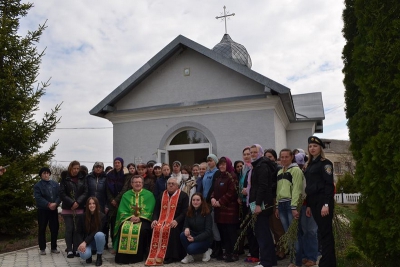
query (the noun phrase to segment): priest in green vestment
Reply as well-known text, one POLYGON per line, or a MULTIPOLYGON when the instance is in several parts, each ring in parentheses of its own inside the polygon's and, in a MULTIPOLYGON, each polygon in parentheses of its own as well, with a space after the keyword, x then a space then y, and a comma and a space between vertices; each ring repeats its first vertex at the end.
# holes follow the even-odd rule
POLYGON ((151 239, 152 230, 151 229, 151 221, 155 204, 155 199, 153 193, 143 188, 144 181, 140 175, 134 175, 131 179, 132 190, 128 190, 122 197, 118 209, 115 228, 114 231, 115 235, 113 247, 116 252, 115 261, 116 263, 125 264, 140 262, 144 260, 147 256, 151 239))

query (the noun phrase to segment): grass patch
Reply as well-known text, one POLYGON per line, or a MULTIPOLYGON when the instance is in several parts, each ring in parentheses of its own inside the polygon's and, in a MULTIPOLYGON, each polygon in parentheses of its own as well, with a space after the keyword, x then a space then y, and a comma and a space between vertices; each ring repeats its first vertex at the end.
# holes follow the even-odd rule
MULTIPOLYGON (((3 253, 9 252, 26 248, 38 245, 38 228, 37 223, 35 225, 27 234, 19 236, 3 235, 0 236, 0 254, 3 253)), ((61 215, 59 215, 59 228, 58 239, 61 239, 65 237, 65 227, 63 219, 61 215)), ((49 227, 47 227, 46 232, 46 241, 49 242, 51 237, 49 227)))
POLYGON ((348 266, 356 267, 373 267, 371 262, 359 249, 355 244, 352 235, 351 231, 351 227, 352 223, 357 216, 357 205, 335 205, 335 213, 333 223, 335 242, 337 258, 337 267, 350 267, 348 266))

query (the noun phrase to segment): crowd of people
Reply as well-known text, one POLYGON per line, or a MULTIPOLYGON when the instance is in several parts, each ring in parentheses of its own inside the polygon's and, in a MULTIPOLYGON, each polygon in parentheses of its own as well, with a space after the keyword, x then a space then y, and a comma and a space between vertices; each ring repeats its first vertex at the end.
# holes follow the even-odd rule
MULTIPOLYGON (((115 257, 115 262, 122 264, 143 262, 148 266, 166 264, 179 261, 186 264, 194 261, 194 255, 202 254, 202 261, 206 262, 213 258, 227 262, 237 261, 247 245, 249 250, 244 260, 255 263, 259 267, 277 266, 277 261, 287 257, 285 250, 277 244, 281 236, 287 231, 293 220, 298 220, 298 239, 296 243, 296 257, 290 260, 290 267, 315 265, 320 252, 322 256, 318 266, 336 266, 335 252, 332 225, 334 202, 333 165, 324 155, 324 144, 318 137, 312 136, 308 138, 308 154, 300 149, 282 149, 278 155, 273 148, 264 150, 260 145, 254 144, 243 149, 243 159, 232 162, 229 157, 210 154, 205 162, 188 166, 176 161, 171 165, 152 161, 136 164, 130 163, 125 167, 122 157, 114 158, 113 167, 104 168, 103 162, 96 162, 90 172, 77 161, 72 161, 58 183, 50 179, 51 171, 45 166, 39 170, 40 181, 34 186, 34 195, 37 204, 39 229, 38 240, 41 255, 46 255, 46 227, 50 227, 51 241, 50 253, 60 253, 56 243, 59 227, 57 207, 61 204, 61 214, 65 224, 66 253, 68 258, 78 257, 92 264, 92 255, 96 255, 95 266, 102 266, 102 253, 107 248, 115 257), (245 239, 238 236, 243 236, 243 222, 250 216, 257 216, 254 225, 246 228, 245 239), (107 247, 111 239, 112 247, 107 247)), ((6 170, 0 166, 0 176, 6 170)))

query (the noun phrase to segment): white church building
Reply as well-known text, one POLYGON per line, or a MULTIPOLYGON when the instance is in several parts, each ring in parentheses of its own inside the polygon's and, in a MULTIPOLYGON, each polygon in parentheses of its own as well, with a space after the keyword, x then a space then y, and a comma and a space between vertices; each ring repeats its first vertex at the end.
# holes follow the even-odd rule
POLYGON ((211 50, 181 35, 177 37, 101 101, 89 113, 104 118, 113 123, 113 155, 122 157, 127 162, 155 160, 159 162, 171 163, 175 160, 180 160, 184 165, 203 162, 209 153, 215 153, 218 157, 227 156, 233 160, 241 159, 243 147, 258 143, 265 149, 272 148, 279 152, 283 148, 306 148, 308 136, 322 132, 325 118, 321 92, 292 95, 290 89, 256 72, 251 69, 251 59, 245 48, 231 39, 226 33, 220 42, 211 50))

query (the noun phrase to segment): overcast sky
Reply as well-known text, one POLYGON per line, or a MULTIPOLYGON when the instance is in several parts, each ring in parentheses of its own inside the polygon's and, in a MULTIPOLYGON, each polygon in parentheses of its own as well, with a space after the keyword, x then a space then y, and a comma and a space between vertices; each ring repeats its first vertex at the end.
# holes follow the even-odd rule
POLYGON ((214 17, 223 14, 223 5, 227 4, 227 11, 236 15, 228 20, 228 33, 234 41, 245 46, 251 57, 253 63, 252 70, 290 88, 292 94, 315 92, 322 92, 325 113, 324 132, 320 137, 336 139, 349 139, 344 110, 344 93, 341 52, 345 42, 341 32, 343 25, 341 16, 344 5, 341 0, 288 0, 216 1, 159 0, 153 1, 99 0, 34 1, 34 6, 26 17, 21 20, 20 34, 25 35, 27 31, 36 29, 38 24, 43 24, 47 19, 47 27, 38 45, 40 50, 47 48, 41 65, 39 81, 45 81, 51 78, 51 84, 41 102, 38 118, 62 101, 61 122, 50 138, 50 142, 59 141, 53 163, 67 165, 70 161, 75 159, 90 167, 96 161, 101 161, 110 166, 113 158, 112 149, 113 144, 112 125, 108 120, 89 115, 89 111, 119 85, 180 34, 202 45, 211 49, 221 40, 225 31, 224 23, 214 17), (66 129, 92 127, 101 129, 66 129))

